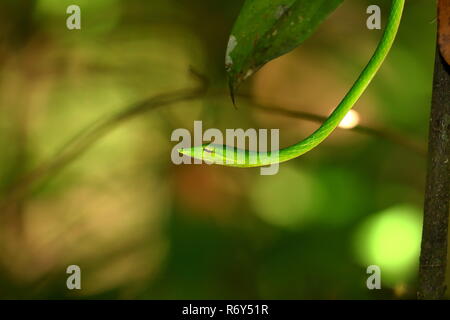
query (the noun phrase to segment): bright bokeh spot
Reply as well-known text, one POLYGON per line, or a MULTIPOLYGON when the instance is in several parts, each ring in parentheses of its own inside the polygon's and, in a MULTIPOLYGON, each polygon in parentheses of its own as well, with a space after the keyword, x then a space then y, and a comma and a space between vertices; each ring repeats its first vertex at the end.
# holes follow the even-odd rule
POLYGON ((374 215, 369 218, 358 228, 355 239, 356 243, 356 252, 360 261, 364 266, 375 265, 380 266, 382 275, 382 281, 390 285, 395 285, 407 280, 416 273, 420 250, 421 232, 422 219, 421 218, 421 211, 411 206, 403 205, 390 208, 374 215))
POLYGON ((298 169, 283 165, 278 174, 271 176, 259 176, 255 184, 252 189, 251 198, 253 207, 260 218, 269 224, 288 229, 293 229, 303 226, 312 219, 317 211, 319 204, 323 199, 323 193, 313 177, 298 169))
POLYGON ((360 117, 358 113, 354 110, 350 110, 341 122, 340 121, 339 127, 345 129, 351 129, 355 127, 359 124, 360 120, 360 117))

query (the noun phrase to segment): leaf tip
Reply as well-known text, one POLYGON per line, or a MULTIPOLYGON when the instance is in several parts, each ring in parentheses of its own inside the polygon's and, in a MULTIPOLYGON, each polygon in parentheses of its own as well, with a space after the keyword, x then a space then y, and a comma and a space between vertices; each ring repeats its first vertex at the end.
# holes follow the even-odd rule
POLYGON ((236 88, 233 82, 230 79, 229 83, 229 87, 230 97, 232 101, 234 108, 237 109, 236 97, 235 92, 236 94, 236 88))

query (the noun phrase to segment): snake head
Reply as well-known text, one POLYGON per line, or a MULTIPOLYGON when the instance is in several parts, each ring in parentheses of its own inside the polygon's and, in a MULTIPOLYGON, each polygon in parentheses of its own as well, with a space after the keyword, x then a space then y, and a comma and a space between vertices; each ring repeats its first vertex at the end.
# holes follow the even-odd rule
POLYGON ((205 144, 203 145, 178 149, 178 152, 189 157, 197 159, 202 160, 208 163, 217 163, 223 160, 223 146, 219 145, 209 144, 205 144))

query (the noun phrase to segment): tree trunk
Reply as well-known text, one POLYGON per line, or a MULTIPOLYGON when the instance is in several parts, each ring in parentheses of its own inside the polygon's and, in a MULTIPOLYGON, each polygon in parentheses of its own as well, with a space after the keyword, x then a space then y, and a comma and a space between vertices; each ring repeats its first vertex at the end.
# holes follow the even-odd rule
MULTIPOLYGON (((442 299, 446 290, 445 277, 447 262, 447 250, 449 207, 449 199, 450 179, 449 175, 450 131, 450 68, 437 46, 432 103, 430 123, 428 165, 425 200, 422 240, 420 262, 418 299, 442 299)), ((439 6, 448 6, 449 0, 439 1, 439 6)))

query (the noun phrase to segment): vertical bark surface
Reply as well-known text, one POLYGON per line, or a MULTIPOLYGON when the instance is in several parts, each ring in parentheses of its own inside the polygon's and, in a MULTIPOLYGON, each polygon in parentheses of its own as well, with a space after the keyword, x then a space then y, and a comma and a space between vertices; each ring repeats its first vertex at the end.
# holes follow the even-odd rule
POLYGON ((449 167, 450 139, 450 68, 438 48, 436 57, 432 104, 430 124, 428 166, 424 213, 424 219, 421 250, 418 299, 442 299, 445 292, 445 277, 447 262, 447 250, 449 203, 449 190, 450 186, 449 167))

